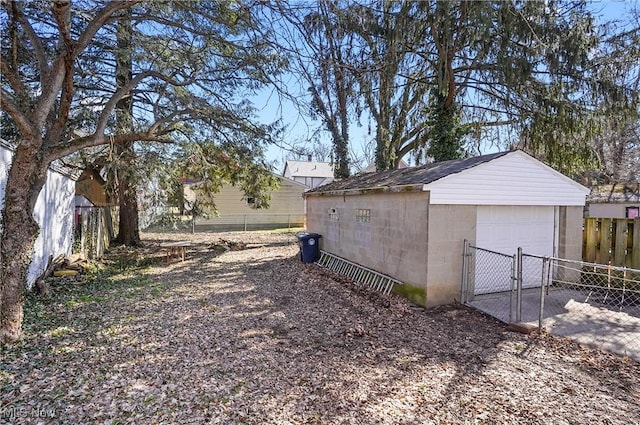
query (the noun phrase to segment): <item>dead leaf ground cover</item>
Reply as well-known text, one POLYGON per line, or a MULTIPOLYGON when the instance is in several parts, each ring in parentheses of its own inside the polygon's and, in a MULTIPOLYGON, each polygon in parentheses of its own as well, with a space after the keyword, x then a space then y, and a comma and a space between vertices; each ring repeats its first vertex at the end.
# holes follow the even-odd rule
POLYGON ((2 349, 0 423, 24 424, 438 424, 626 424, 640 422, 640 366, 633 361, 577 345, 571 341, 547 335, 531 337, 507 331, 501 323, 466 308, 417 309, 400 298, 381 296, 337 279, 314 266, 299 262, 293 234, 249 233, 191 235, 145 234, 147 247, 141 251, 114 250, 103 268, 83 277, 81 282, 54 280, 54 299, 45 302, 29 298, 26 308, 25 339, 20 345, 2 349), (192 241, 187 261, 166 264, 158 243, 178 239, 192 241), (244 242, 247 248, 239 251, 217 249, 216 240, 244 242))

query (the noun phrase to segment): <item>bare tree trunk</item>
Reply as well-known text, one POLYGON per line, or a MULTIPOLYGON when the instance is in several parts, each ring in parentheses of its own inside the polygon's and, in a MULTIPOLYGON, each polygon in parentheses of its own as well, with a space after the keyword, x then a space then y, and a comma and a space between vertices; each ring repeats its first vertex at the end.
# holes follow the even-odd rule
MULTIPOLYGON (((118 182, 119 214, 119 232, 114 242, 130 246, 141 246, 139 233, 138 210, 136 188, 134 143, 130 142, 116 147, 118 162, 118 182)), ((128 84, 132 77, 132 38, 131 9, 121 11, 117 27, 116 76, 116 87, 121 88, 128 84)), ((133 121, 132 114, 133 102, 131 92, 116 103, 116 122, 119 134, 125 134, 133 131, 133 121)))
POLYGON ((119 218, 118 234, 115 240, 116 243, 131 246, 140 246, 142 245, 139 233, 138 210, 135 177, 131 175, 134 171, 134 161, 135 155, 133 149, 133 143, 128 143, 116 149, 119 153, 118 178, 119 218))
POLYGON ((5 194, 5 203, 2 215, 2 232, 0 238, 0 343, 11 343, 20 340, 22 336, 23 307, 25 290, 25 284, 32 256, 34 244, 39 232, 39 226, 32 215, 36 201, 45 181, 47 167, 34 160, 37 141, 16 149, 8 176, 5 194))

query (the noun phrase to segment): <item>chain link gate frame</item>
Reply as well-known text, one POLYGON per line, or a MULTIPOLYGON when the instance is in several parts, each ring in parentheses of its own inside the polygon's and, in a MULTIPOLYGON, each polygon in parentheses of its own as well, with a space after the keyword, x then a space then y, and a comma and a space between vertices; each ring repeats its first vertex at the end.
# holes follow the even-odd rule
POLYGON ((588 345, 595 346, 640 360, 640 270, 523 253, 520 247, 513 256, 473 246, 465 239, 463 251, 463 267, 461 297, 463 303, 482 311, 506 323, 525 323, 549 330, 553 333, 570 337, 588 345))

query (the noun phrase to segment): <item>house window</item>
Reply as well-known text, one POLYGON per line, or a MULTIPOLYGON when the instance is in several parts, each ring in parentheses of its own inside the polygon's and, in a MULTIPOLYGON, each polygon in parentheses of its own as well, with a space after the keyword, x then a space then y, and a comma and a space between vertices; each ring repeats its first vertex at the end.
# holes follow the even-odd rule
POLYGON ((640 217, 640 207, 636 207, 638 206, 634 207, 626 207, 626 217, 631 219, 640 217))
POLYGON ((371 210, 369 209, 357 209, 356 212, 356 222, 359 223, 370 223, 371 221, 371 210))
POLYGON ((252 205, 251 206, 255 205, 255 198, 251 197, 248 197, 246 200, 248 205, 252 205))
POLYGON ((329 220, 332 221, 339 221, 339 216, 336 208, 331 208, 328 210, 329 220))

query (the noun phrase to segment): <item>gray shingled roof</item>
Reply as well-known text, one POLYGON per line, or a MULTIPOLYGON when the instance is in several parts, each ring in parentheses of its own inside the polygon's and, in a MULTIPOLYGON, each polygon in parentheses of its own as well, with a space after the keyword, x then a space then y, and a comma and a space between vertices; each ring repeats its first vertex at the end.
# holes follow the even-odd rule
POLYGON ((511 152, 509 151, 501 152, 457 160, 453 160, 429 164, 423 166, 398 169, 372 173, 361 174, 342 180, 333 182, 316 188, 306 193, 316 193, 336 191, 365 189, 385 187, 390 187, 421 184, 427 184, 435 181, 452 174, 458 173, 481 164, 503 156, 511 152))
POLYGON ((587 202, 596 203, 633 203, 640 202, 640 183, 619 183, 614 184, 595 186, 591 187, 591 191, 587 198, 587 202))

